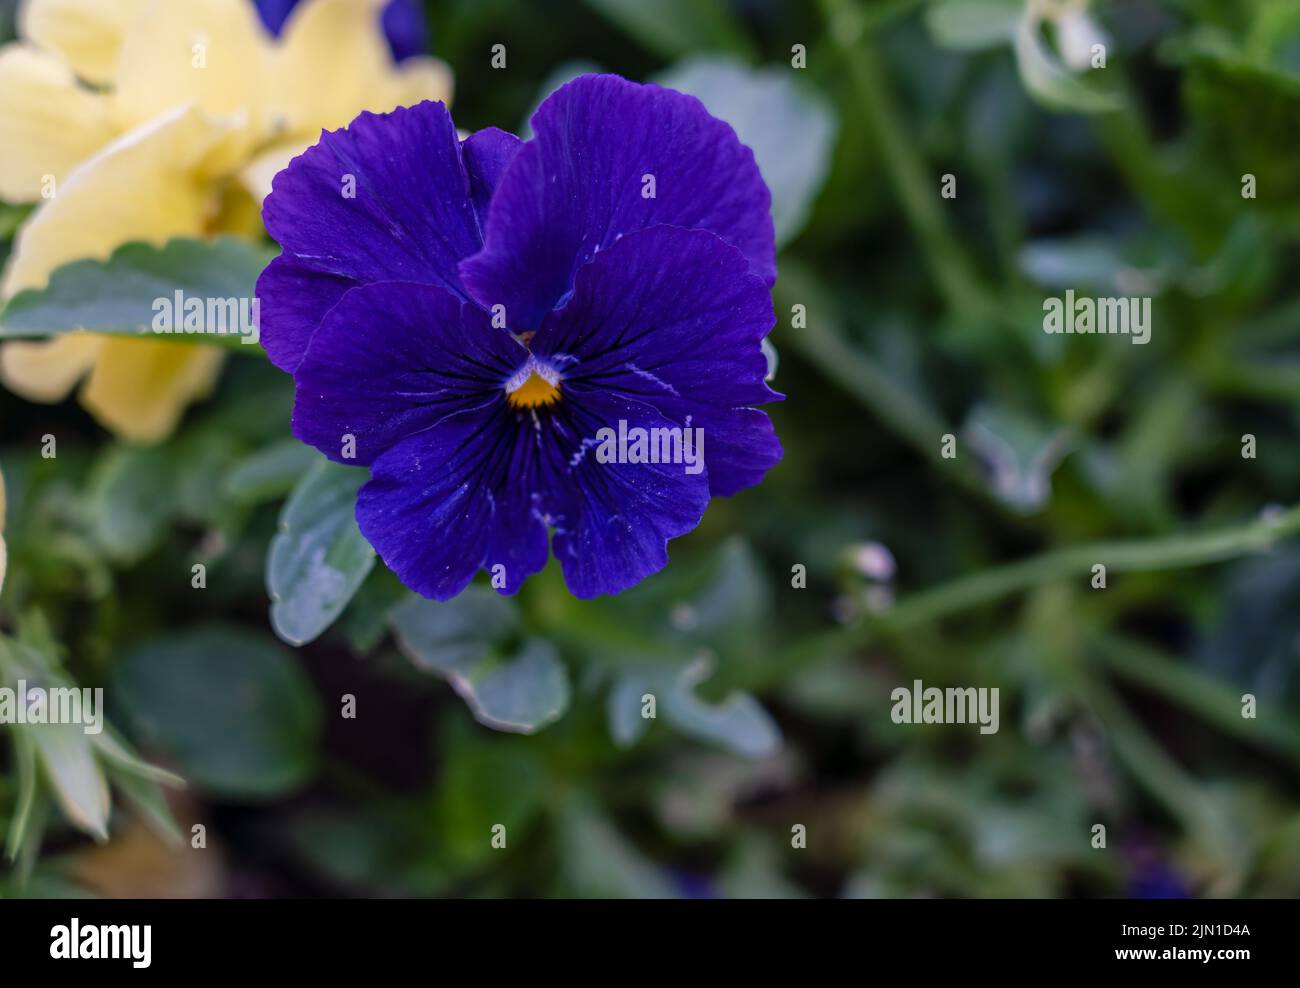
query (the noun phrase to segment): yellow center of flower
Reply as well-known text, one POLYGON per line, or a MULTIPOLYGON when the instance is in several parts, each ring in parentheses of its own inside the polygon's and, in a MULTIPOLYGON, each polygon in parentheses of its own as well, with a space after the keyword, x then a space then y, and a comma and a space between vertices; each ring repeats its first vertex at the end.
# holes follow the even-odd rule
POLYGON ((507 388, 507 401, 514 408, 536 408, 552 404, 559 400, 560 390, 558 383, 551 383, 534 369, 522 383, 513 389, 507 388))

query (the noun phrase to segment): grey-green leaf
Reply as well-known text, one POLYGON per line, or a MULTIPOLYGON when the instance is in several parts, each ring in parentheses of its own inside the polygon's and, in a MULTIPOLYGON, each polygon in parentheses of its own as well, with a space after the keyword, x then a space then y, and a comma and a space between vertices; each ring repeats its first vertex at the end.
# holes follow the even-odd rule
POLYGON ((301 480, 281 512, 279 533, 272 539, 267 564, 267 584, 272 602, 270 617, 275 633, 295 647, 315 639, 338 617, 374 565, 375 553, 359 531, 354 515, 357 491, 366 478, 365 470, 320 460, 301 480))
POLYGON ((95 539, 114 560, 125 563, 134 562, 148 553, 158 542, 175 513, 176 476, 174 466, 163 448, 114 446, 97 463, 90 479, 91 516, 95 539))
POLYGON ((697 663, 678 670, 647 669, 624 675, 615 685, 608 700, 607 713, 611 736, 621 747, 629 747, 642 737, 650 723, 643 713, 646 695, 654 697, 656 718, 660 716, 683 735, 722 747, 745 758, 762 758, 776 751, 781 741, 780 729, 759 702, 748 693, 734 692, 718 703, 709 703, 696 695, 695 688, 709 672, 707 664, 697 663))
POLYGON ((237 321, 241 312, 253 323, 256 278, 274 255, 272 248, 226 236, 215 240, 175 239, 160 247, 134 241, 117 248, 107 260, 80 259, 56 268, 45 288, 25 290, 14 296, 0 314, 0 337, 50 337, 77 330, 126 335, 147 334, 150 339, 184 342, 218 343, 257 353, 257 333, 247 332, 245 323, 237 321), (162 312, 172 312, 178 291, 184 304, 199 299, 205 332, 153 332, 154 319, 162 312), (234 300, 235 308, 215 302, 234 300))
POLYGON ((687 52, 713 49, 748 54, 753 50, 752 42, 737 26, 731 15, 728 0, 664 0, 651 4, 641 0, 587 0, 590 5, 644 46, 666 57, 677 57, 687 52))
POLYGON ((114 673, 113 694, 127 715, 137 739, 175 759, 186 778, 215 793, 238 798, 267 798, 291 791, 306 782, 314 770, 321 715, 312 685, 288 653, 261 636, 216 626, 174 637, 153 640, 127 653, 114 673))
POLYGON ((532 733, 558 719, 568 707, 569 699, 568 675, 554 647, 543 639, 527 639, 518 651, 502 661, 475 668, 471 674, 464 677, 449 675, 449 679, 480 722, 494 729, 522 733, 532 733))
POLYGON ((976 50, 1010 43, 1014 38, 1024 5, 1016 0, 944 0, 930 6, 926 12, 925 21, 933 39, 941 46, 958 50, 976 50))
POLYGON ((449 670, 466 671, 488 657, 495 642, 502 641, 517 630, 519 619, 514 601, 481 586, 470 586, 455 598, 442 603, 413 597, 394 610, 391 621, 399 646, 417 666, 428 671, 444 673, 449 670))
POLYGON ((224 480, 225 492, 240 502, 253 504, 275 499, 290 493, 301 478, 318 460, 318 454, 311 448, 294 439, 284 439, 259 449, 240 460, 231 468, 224 480))
POLYGON ((96 760, 90 738, 80 724, 40 724, 24 726, 35 745, 38 757, 60 806, 67 817, 76 827, 102 841, 107 839, 107 827, 110 804, 108 786, 102 770, 96 760))
POLYGON ((656 80, 660 84, 698 97, 712 114, 733 126, 742 142, 753 150, 759 169, 772 194, 772 211, 778 248, 793 238, 805 225, 811 205, 827 176, 837 128, 836 118, 828 100, 799 84, 789 69, 775 68, 753 69, 734 58, 707 55, 690 58, 672 67, 656 80))
POLYGON ((412 598, 393 612, 392 623, 400 649, 419 667, 446 677, 480 722, 495 729, 530 734, 559 718, 569 705, 568 675, 553 646, 544 640, 529 637, 514 651, 503 647, 518 623, 513 602, 481 587, 469 587, 455 599, 443 603, 412 598))

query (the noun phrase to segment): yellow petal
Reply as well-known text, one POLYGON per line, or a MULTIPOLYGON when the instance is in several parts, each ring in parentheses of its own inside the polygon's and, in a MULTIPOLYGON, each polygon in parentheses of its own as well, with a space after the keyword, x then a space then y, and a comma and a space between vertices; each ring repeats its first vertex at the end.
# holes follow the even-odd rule
POLYGON ((27 0, 22 10, 19 31, 21 36, 60 56, 77 75, 100 86, 111 81, 117 71, 123 40, 129 27, 145 7, 148 0, 27 0))
POLYGON ((398 106, 411 105, 427 99, 449 102, 452 91, 452 73, 445 63, 433 58, 412 58, 407 60, 394 72, 390 67, 386 75, 374 81, 363 105, 358 105, 345 112, 345 119, 334 121, 327 120, 319 106, 307 112, 321 111, 319 122, 295 129, 295 136, 273 143, 259 152, 240 173, 240 180, 258 204, 270 193, 274 177, 296 157, 319 140, 319 130, 343 125, 349 122, 363 109, 386 112, 398 106))
POLYGON ((344 126, 363 110, 385 112, 400 104, 426 99, 447 99, 450 95, 450 73, 444 64, 430 58, 414 58, 400 68, 394 65, 380 23, 381 0, 308 0, 296 8, 285 25, 275 53, 273 83, 268 112, 279 132, 304 136, 314 143, 321 130, 344 126))
POLYGON ((82 404, 119 437, 141 443, 156 442, 171 434, 188 403, 209 394, 219 373, 225 354, 216 347, 183 343, 129 338, 109 338, 106 343, 80 396, 82 404))
POLYGON ((212 116, 225 117, 247 114, 253 139, 261 133, 260 107, 267 90, 271 38, 260 23, 254 4, 245 0, 154 0, 126 35, 114 93, 115 108, 124 126, 135 126, 175 108, 179 104, 194 104, 212 116))
POLYGON ((71 71, 56 56, 19 43, 0 47, 0 135, 0 198, 12 202, 30 202, 40 199, 48 175, 58 182, 76 165, 113 139, 107 98, 78 84, 71 71))
POLYGON ((390 80, 387 96, 388 105, 384 107, 384 111, 400 106, 408 106, 426 100, 441 101, 450 105, 454 88, 452 71, 446 63, 429 55, 405 59, 398 68, 395 76, 390 80))
POLYGON ((209 185, 195 178, 195 166, 229 138, 229 128, 193 109, 181 108, 119 138, 73 171, 60 183, 56 197, 42 203, 18 232, 0 295, 8 296, 24 288, 43 286, 54 268, 77 258, 106 258, 118 245, 137 240, 160 245, 174 236, 202 234, 215 201, 209 185))
POLYGON ((92 367, 104 342, 104 337, 87 334, 74 333, 45 341, 15 341, 0 347, 0 378, 9 389, 31 401, 50 403, 62 401, 76 384, 92 367))
POLYGON ((259 153, 240 173, 240 180, 249 193, 259 204, 270 192, 274 177, 289 164, 291 160, 311 145, 312 141, 306 138, 296 138, 274 144, 259 153))
MULTIPOLYGON (((230 129, 193 108, 181 108, 129 133, 74 170, 61 185, 57 197, 40 205, 17 236, 4 287, 5 293, 43 285, 54 267, 82 257, 104 258, 124 242, 143 241, 160 245, 174 236, 201 236, 217 202, 210 185, 194 175, 197 165, 212 156, 230 136, 230 129)), ((69 356, 82 339, 95 340, 99 348, 89 380, 82 390, 81 401, 103 423, 128 440, 151 441, 164 437, 173 427, 187 403, 211 389, 223 355, 208 347, 146 340, 70 336, 56 342, 65 349, 44 363, 47 394, 86 368, 69 356), (57 356, 68 357, 68 364, 58 364, 57 356)), ((3 361, 7 379, 18 365, 17 388, 41 379, 22 372, 38 359, 33 344, 8 344, 3 361)))

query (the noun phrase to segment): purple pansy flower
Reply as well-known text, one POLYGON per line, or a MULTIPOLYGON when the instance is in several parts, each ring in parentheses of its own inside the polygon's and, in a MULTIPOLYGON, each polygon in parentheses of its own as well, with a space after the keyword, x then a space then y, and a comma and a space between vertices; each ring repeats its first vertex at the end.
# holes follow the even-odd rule
POLYGON ((284 250, 259 279, 262 339, 271 361, 295 377, 294 434, 339 462, 369 465, 372 479, 359 492, 356 516, 363 534, 407 586, 437 600, 453 597, 483 568, 501 592, 512 593, 548 559, 548 534, 571 592, 582 598, 621 591, 666 565, 666 541, 696 528, 711 496, 729 495, 757 483, 783 454, 767 415, 754 406, 781 398, 767 386, 761 341, 775 322, 770 291, 776 275, 770 197, 749 150, 694 97, 606 75, 580 77, 548 97, 531 120, 535 136, 527 142, 491 127, 461 141, 444 105, 427 102, 381 115, 363 113, 345 129, 329 133, 277 176, 264 208, 265 225, 284 250), (659 440, 704 436, 695 467, 674 456, 636 452, 637 429, 659 440), (614 456, 613 433, 633 439, 614 456))
MULTIPOLYGON (((398 62, 426 51, 428 44, 427 26, 423 10, 419 0, 389 0, 382 11, 381 23, 394 60, 398 62)), ((289 15, 302 0, 254 0, 263 23, 273 35, 278 36, 289 15)))

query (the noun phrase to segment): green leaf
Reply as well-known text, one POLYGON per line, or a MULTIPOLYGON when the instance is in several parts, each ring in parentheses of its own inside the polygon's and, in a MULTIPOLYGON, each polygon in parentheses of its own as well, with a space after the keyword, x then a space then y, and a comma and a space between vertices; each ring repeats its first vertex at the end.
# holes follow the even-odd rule
POLYGON ((18 228, 34 208, 28 205, 0 204, 0 240, 7 240, 15 234, 18 228))
POLYGON ((400 649, 419 667, 446 677, 480 722, 495 729, 530 734, 559 718, 569 705, 568 675, 553 645, 539 638, 525 639, 516 650, 502 647, 517 621, 513 604, 486 588, 471 587, 447 603, 413 599, 393 611, 392 622, 400 649))
POLYGON ((391 620, 399 644, 414 663, 427 671, 441 672, 451 668, 470 668, 489 657, 496 643, 505 641, 518 628, 519 618, 515 602, 481 586, 469 586, 457 597, 443 603, 413 597, 393 612, 391 620))
POLYGON ((319 457, 315 450, 294 439, 284 439, 264 447, 238 461, 224 478, 224 490, 231 498, 247 504, 257 504, 277 499, 290 493, 298 482, 318 461, 319 457))
POLYGON ((217 300, 247 300, 251 307, 257 277, 275 253, 265 246, 229 237, 212 240, 173 239, 161 248, 134 241, 117 248, 107 260, 80 259, 56 268, 45 288, 24 290, 13 297, 0 314, 0 337, 50 337, 77 330, 133 336, 145 334, 151 339, 195 343, 217 343, 254 352, 257 334, 240 335, 240 326, 229 324, 225 307, 214 307, 212 324, 208 327, 207 308, 217 300), (153 332, 157 300, 172 304, 178 291, 187 302, 198 300, 204 304, 203 323, 211 332, 153 332))
POLYGON ((1010 43, 1014 39, 1023 8, 1019 0, 945 0, 929 7, 925 16, 926 25, 935 43, 943 47, 959 50, 977 50, 1010 43))
POLYGON ((181 841, 181 833, 161 789, 162 784, 174 788, 185 788, 185 781, 181 777, 144 761, 110 728, 106 727, 90 739, 101 762, 108 773, 111 784, 123 793, 144 821, 163 839, 174 844, 181 841))
POLYGON ((314 770, 321 715, 312 685, 286 652, 255 634, 211 626, 185 635, 153 640, 128 653, 115 671, 112 688, 139 741, 173 757, 187 778, 214 793, 235 798, 268 798, 292 791, 307 781, 314 770))
POLYGON ((565 803, 558 828, 563 856, 563 892, 568 895, 586 898, 672 898, 675 890, 667 876, 633 844, 629 842, 592 800, 577 795, 565 803))
POLYGON ((127 564, 138 561, 156 546, 175 513, 177 476, 166 450, 159 447, 114 446, 97 462, 90 480, 90 518, 95 541, 117 562, 127 564))
POLYGON ((182 788, 186 785, 184 779, 168 771, 146 762, 133 752, 127 744, 110 728, 106 728, 98 734, 92 736, 92 742, 105 764, 119 775, 125 774, 153 783, 168 785, 174 788, 182 788))
POLYGON ((558 719, 569 706, 569 685, 567 673, 553 645, 543 639, 531 638, 524 641, 518 651, 495 663, 477 666, 463 675, 449 671, 448 678, 481 723, 499 730, 532 733, 558 719))
POLYGON ((722 747, 742 757, 759 758, 772 754, 779 747, 781 739, 779 728, 755 698, 745 692, 733 692, 718 704, 712 704, 695 695, 695 688, 708 676, 708 663, 698 662, 679 670, 647 669, 622 676, 611 691, 607 707, 611 736, 620 747, 633 746, 649 728, 650 720, 642 715, 643 697, 654 696, 656 717, 661 716, 682 735, 722 747))
POLYGON ((801 86, 788 68, 751 69, 735 58, 698 55, 674 66, 655 80, 663 85, 698 97, 712 114, 732 125, 743 144, 751 148, 764 179, 772 193, 772 210, 778 247, 791 240, 805 225, 813 200, 827 177, 838 127, 831 104, 814 90, 801 86))
POLYGON ((351 647, 358 654, 369 654, 379 643, 388 630, 392 612, 401 603, 412 598, 413 593, 381 562, 374 567, 350 602, 342 618, 342 626, 351 647))
POLYGON ((92 743, 81 724, 28 724, 24 728, 34 743, 38 757, 59 805, 70 822, 79 829, 102 841, 107 839, 107 827, 110 804, 109 790, 103 773, 95 758, 92 743))
POLYGON ((1028 512, 1041 510, 1051 495, 1051 477, 1064 456, 1071 450, 1075 441, 1070 430, 1042 422, 1019 410, 982 403, 974 408, 963 426, 963 437, 982 463, 994 494, 1014 510, 1028 512))
POLYGON ((177 846, 183 842, 183 835, 160 788, 156 783, 132 774, 119 772, 112 775, 112 783, 121 793, 143 821, 159 836, 170 845, 177 846))
POLYGON ((1248 173, 1256 176, 1258 204, 1264 209, 1291 219, 1300 214, 1300 182, 1295 165, 1294 136, 1300 126, 1300 78, 1265 66, 1254 65, 1236 57, 1197 56, 1185 75, 1184 99, 1198 126, 1200 150, 1207 156, 1207 163, 1217 163, 1232 175, 1234 195, 1239 192, 1240 176, 1248 173))
POLYGON ((728 660, 744 661, 759 646, 771 600, 771 591, 751 549, 743 539, 733 537, 690 565, 670 567, 614 598, 580 603, 569 620, 576 623, 575 636, 582 639, 599 618, 621 631, 623 638, 603 637, 589 650, 596 661, 616 661, 626 666, 655 665, 665 669, 682 668, 703 647, 728 660), (637 648, 637 635, 647 644, 637 648))
MULTIPOLYGON (((450 727, 445 738, 446 758, 434 803, 436 829, 439 836, 440 855, 459 868, 477 866, 496 853, 487 837, 497 823, 507 827, 507 848, 512 847, 541 807, 548 783, 544 765, 533 742, 450 727)), ((459 728, 469 727, 461 721, 459 728)))
POLYGON ((361 534, 354 517, 357 490, 366 479, 366 471, 320 459, 302 479, 281 512, 279 533, 272 539, 267 564, 267 586, 272 602, 270 617, 275 633, 295 647, 315 639, 339 616, 374 565, 375 552, 361 534))
POLYGON ((732 18, 726 0, 664 0, 651 4, 641 0, 588 0, 589 5, 644 46, 666 57, 678 57, 689 52, 712 49, 729 51, 741 54, 752 54, 753 46, 748 37, 739 30, 732 18))
POLYGON ((16 860, 20 850, 31 837, 33 814, 38 791, 38 782, 35 743, 25 731, 14 731, 13 735, 14 743, 14 754, 10 771, 17 776, 19 789, 17 802, 12 816, 6 842, 6 856, 11 862, 16 860))

